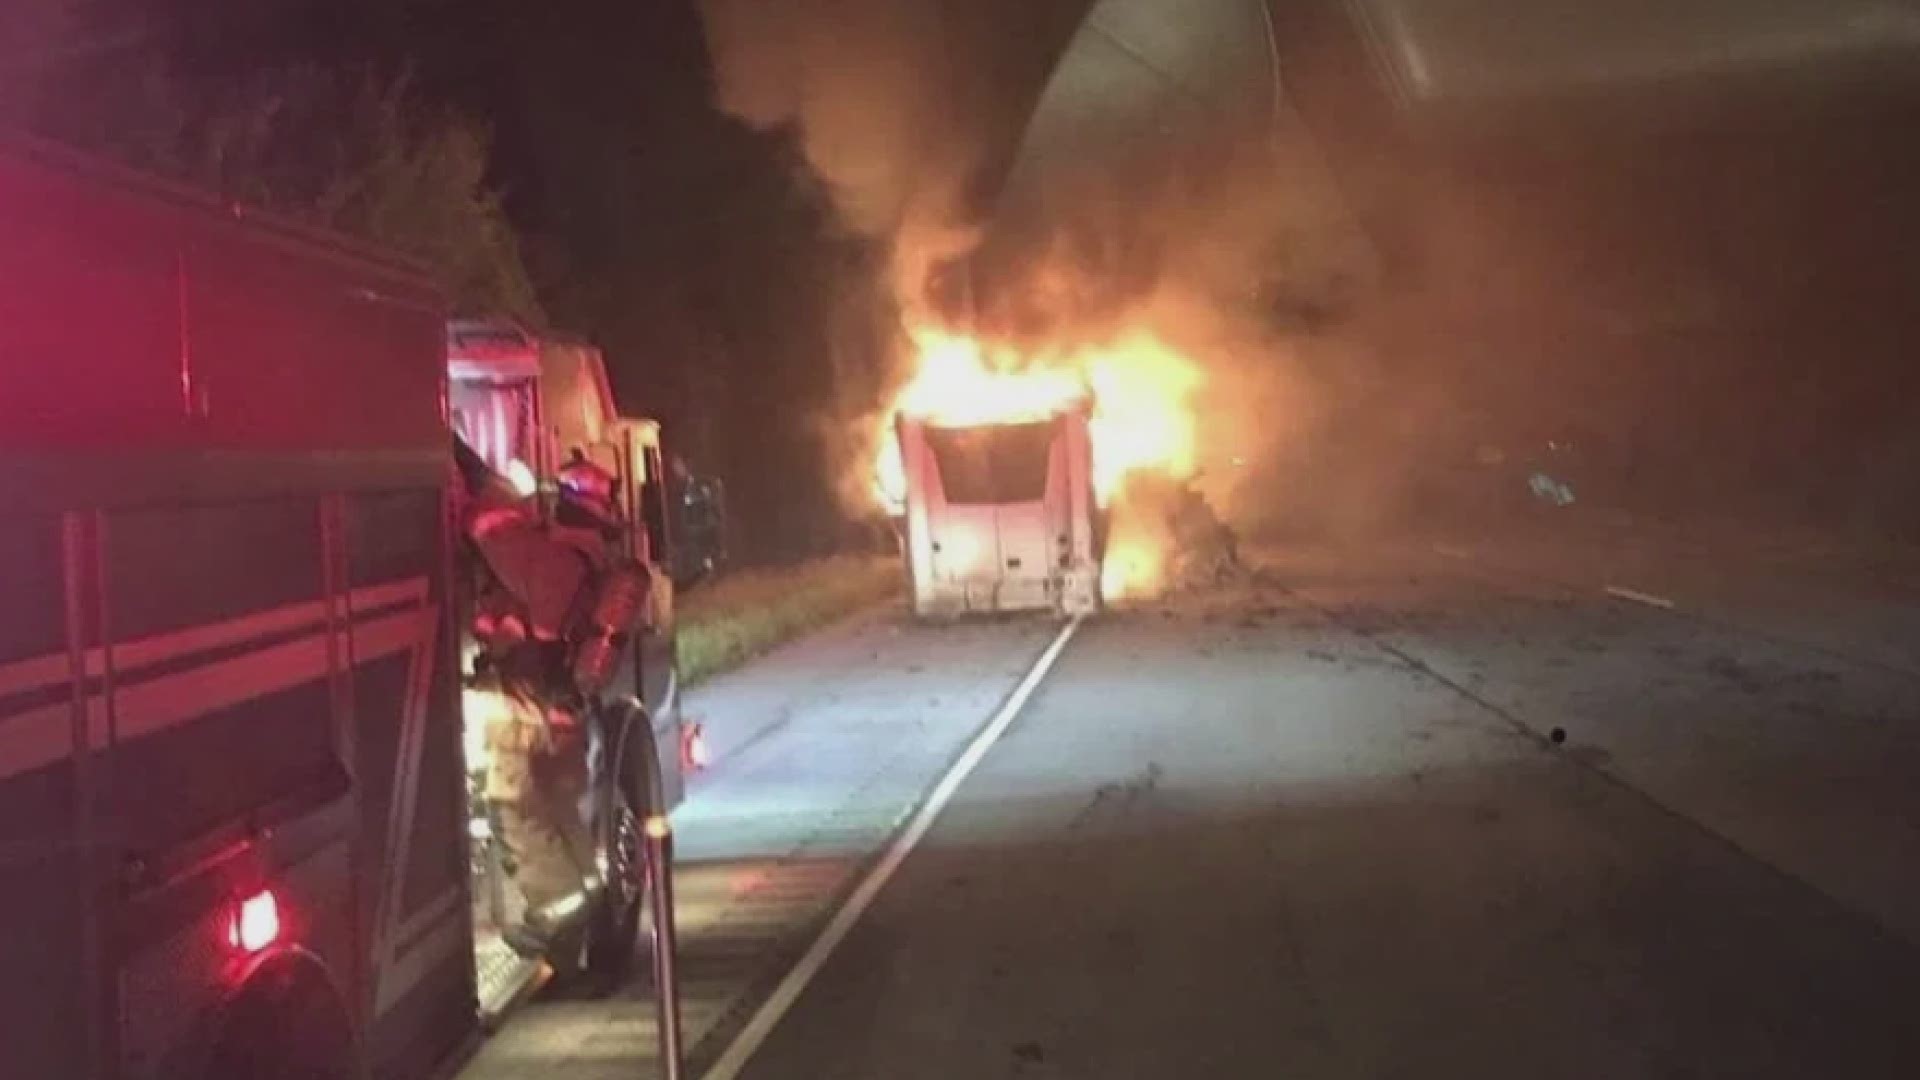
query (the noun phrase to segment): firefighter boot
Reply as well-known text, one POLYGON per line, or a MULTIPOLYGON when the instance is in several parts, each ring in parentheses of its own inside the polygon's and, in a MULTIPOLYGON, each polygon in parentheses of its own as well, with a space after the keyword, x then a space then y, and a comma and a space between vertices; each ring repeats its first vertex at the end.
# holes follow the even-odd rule
POLYGON ((489 786, 499 812, 502 840, 515 865, 514 879, 525 901, 523 920, 502 933, 516 951, 529 956, 544 952, 556 932, 583 909, 596 878, 592 838, 579 811, 579 798, 585 787, 586 766, 583 741, 575 737, 542 740, 545 746, 497 754, 489 786))

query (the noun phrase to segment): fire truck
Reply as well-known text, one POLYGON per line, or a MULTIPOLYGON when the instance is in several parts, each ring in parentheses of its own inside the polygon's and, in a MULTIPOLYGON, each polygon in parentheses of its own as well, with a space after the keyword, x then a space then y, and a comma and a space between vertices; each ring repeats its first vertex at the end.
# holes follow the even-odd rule
MULTIPOLYGON (((7 1076, 120 1080, 372 1077, 417 1080, 454 1062, 482 1028, 478 996, 489 880, 463 750, 446 302, 415 270, 373 252, 29 142, 0 141, 0 484, 8 509, 0 524, 0 800, 0 1018, 7 1076)), ((621 868, 609 803, 655 811, 678 795, 655 748, 664 727, 636 702, 649 679, 668 706, 672 679, 658 639, 640 643, 628 697, 599 717, 594 800, 602 862, 621 868)), ((605 964, 636 931, 638 902, 615 871, 579 955, 605 964)), ((652 428, 614 425, 614 451, 645 458, 652 428)), ((630 463, 628 505, 649 512, 653 472, 630 463)))
POLYGON ((1090 429, 1091 397, 1080 397, 1045 415, 1004 422, 956 425, 903 412, 895 420, 905 481, 902 530, 914 612, 923 617, 1040 609, 1072 614, 1094 611, 1100 604, 1101 519, 1094 494, 1090 429))

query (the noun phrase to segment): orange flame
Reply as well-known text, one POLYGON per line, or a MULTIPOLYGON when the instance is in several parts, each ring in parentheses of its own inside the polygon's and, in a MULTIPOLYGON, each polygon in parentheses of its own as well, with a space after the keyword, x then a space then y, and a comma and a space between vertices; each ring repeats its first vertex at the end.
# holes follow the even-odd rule
POLYGON ((894 411, 952 427, 1043 419, 1085 397, 1090 389, 1083 375, 1066 367, 1037 368, 1024 364, 1010 350, 997 350, 991 357, 986 346, 976 338, 923 328, 912 333, 919 355, 919 365, 915 376, 899 394, 894 411))
POLYGON ((1135 332, 1111 346, 1086 353, 1082 362, 1095 396, 1095 410, 1089 426, 1093 445, 1095 487, 1101 506, 1109 504, 1128 476, 1137 471, 1152 470, 1185 479, 1195 471, 1197 450, 1196 419, 1192 399, 1201 382, 1199 369, 1191 360, 1146 332, 1135 332))
POLYGON ((898 442, 890 428, 897 414, 928 420, 947 427, 1041 420, 1087 397, 1091 388, 1083 375, 1066 368, 1033 368, 1006 349, 990 357, 987 346, 980 339, 925 326, 910 329, 918 360, 914 377, 901 389, 884 416, 889 429, 880 433, 875 469, 877 494, 889 512, 899 513, 906 501, 906 476, 898 442))
POLYGON ((1169 541, 1163 536, 1142 536, 1124 532, 1109 536, 1101 567, 1101 595, 1110 600, 1149 595, 1163 591, 1169 571, 1169 541))

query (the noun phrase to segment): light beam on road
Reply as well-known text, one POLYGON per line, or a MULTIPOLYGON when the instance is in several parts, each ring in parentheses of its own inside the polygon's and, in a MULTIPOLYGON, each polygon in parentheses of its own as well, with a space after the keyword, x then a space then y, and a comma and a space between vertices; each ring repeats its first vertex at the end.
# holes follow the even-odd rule
POLYGON ((998 711, 981 730, 936 785, 918 811, 792 969, 706 1073, 702 1080, 735 1080, 904 861, 914 849, 966 779, 1019 714, 1081 624, 1082 616, 1066 623, 998 711))

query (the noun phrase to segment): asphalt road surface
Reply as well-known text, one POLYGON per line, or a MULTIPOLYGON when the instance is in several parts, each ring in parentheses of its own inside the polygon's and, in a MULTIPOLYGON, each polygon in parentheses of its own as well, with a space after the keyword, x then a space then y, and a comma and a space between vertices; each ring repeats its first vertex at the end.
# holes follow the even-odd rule
MULTIPOLYGON (((1920 579, 1901 555, 1587 532, 1583 536, 1264 553, 1258 574, 1225 587, 1109 614, 1084 624, 1047 678, 743 1069, 747 1078, 1220 1077, 1920 1077, 1920 579)), ((892 676, 865 676, 866 710, 886 706, 890 724, 815 731, 813 755, 863 761, 877 741, 906 763, 855 771, 894 779, 884 802, 896 823, 1046 640, 1029 622, 928 630, 882 619, 807 648, 842 651, 850 672, 878 639, 892 676), (955 691, 905 678, 927 648, 978 662, 961 675, 972 720, 940 713, 926 734, 902 734, 897 725, 955 691)), ((695 1066, 710 1064, 858 874, 851 865, 807 918, 790 921, 729 1014, 703 1026, 695 1066)), ((744 745, 767 752, 819 722, 802 712, 744 745)), ((776 657, 817 688, 841 677, 776 657)), ((878 826, 863 840, 864 866, 883 841, 878 826)))
MULTIPOLYGON (((1779 638, 1773 624, 1720 622, 1583 588, 1576 572, 1549 584, 1531 555, 1521 578, 1484 548, 1468 559, 1416 551, 1270 556, 1261 584, 1106 618, 1085 627, 1049 680, 745 1071, 750 1078, 1920 1076, 1920 677, 1779 638)), ((1866 622, 1898 614, 1859 599, 1866 622)), ((1716 589, 1738 569, 1716 563, 1716 589)))

